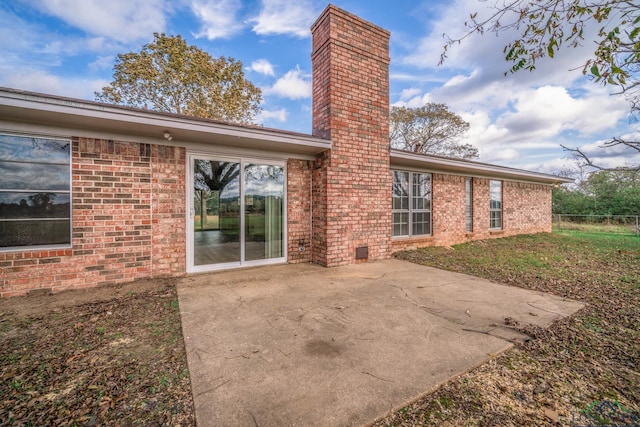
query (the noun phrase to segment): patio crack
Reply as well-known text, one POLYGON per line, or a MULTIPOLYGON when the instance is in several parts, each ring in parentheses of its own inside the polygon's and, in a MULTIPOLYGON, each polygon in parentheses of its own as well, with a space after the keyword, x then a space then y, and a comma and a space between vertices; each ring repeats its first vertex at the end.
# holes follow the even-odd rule
POLYGON ((232 380, 228 379, 227 380, 216 386, 210 389, 197 393, 196 396, 198 396, 198 397, 203 395, 217 390, 218 389, 231 381, 232 380))
MULTIPOLYGON (((421 304, 417 301, 408 295, 407 291, 400 287, 396 285, 391 285, 399 290, 404 293, 404 297, 411 302, 418 308, 431 314, 437 317, 459 326, 461 325, 460 319, 448 317, 441 314, 439 310, 434 308, 429 307, 421 304)), ((452 329, 447 328, 447 329, 456 332, 460 331, 452 329)))
POLYGON ((361 371, 361 373, 371 376, 377 379, 382 381, 395 383, 395 381, 383 378, 376 375, 367 371, 361 371))

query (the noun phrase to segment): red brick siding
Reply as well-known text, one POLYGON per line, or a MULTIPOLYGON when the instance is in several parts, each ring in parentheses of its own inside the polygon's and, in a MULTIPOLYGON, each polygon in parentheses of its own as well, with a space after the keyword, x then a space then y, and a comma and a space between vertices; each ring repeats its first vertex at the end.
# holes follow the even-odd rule
POLYGON ((311 184, 312 162, 294 159, 289 159, 287 163, 287 205, 288 263, 310 262, 312 249, 311 242, 311 184))
POLYGON ((47 288, 57 291, 65 289, 90 287, 108 283, 120 283, 144 277, 182 274, 185 270, 185 227, 184 223, 185 197, 184 175, 185 161, 185 149, 118 141, 81 138, 72 138, 72 249, 0 252, 0 293, 2 297, 23 294, 29 290, 47 288))
POLYGON ((503 227, 508 235, 521 234, 528 234, 552 231, 552 220, 551 216, 552 208, 552 194, 550 186, 539 185, 528 183, 503 181, 503 212, 504 220, 503 227))
POLYGON ((330 160, 330 151, 325 151, 319 155, 313 165, 312 178, 312 262, 327 266, 328 265, 327 256, 327 225, 328 221, 327 214, 327 171, 330 160))
POLYGON ((520 234, 531 234, 543 232, 551 232, 551 187, 547 185, 507 181, 503 181, 503 230, 489 230, 489 179, 481 178, 473 178, 473 232, 466 233, 465 210, 465 177, 461 176, 433 173, 432 178, 432 219, 433 223, 432 236, 405 238, 393 238, 393 251, 432 246, 447 246, 477 240, 510 236, 520 234))
POLYGON ((330 5, 312 27, 313 103, 313 134, 332 139, 332 150, 319 156, 314 173, 313 261, 328 266, 344 265, 355 262, 356 247, 368 246, 368 260, 389 258, 391 250, 391 219, 390 215, 391 179, 389 172, 389 84, 388 67, 389 63, 388 32, 340 9, 330 5))
POLYGON ((153 276, 172 275, 186 272, 186 227, 185 223, 186 211, 186 152, 184 148, 159 145, 151 145, 152 187, 152 221, 153 229, 152 248, 153 276))
POLYGON ((449 245, 451 241, 463 241, 466 236, 465 205, 465 178, 461 176, 441 174, 432 174, 432 222, 433 220, 432 232, 434 239, 434 244, 439 245, 449 245))

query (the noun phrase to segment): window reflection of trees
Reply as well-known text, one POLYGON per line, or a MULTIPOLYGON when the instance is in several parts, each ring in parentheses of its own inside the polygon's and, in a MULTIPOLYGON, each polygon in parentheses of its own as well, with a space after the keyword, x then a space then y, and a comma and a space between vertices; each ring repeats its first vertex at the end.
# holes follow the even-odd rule
POLYGON ((2 231, 0 238, 0 247, 64 244, 70 244, 71 211, 70 174, 71 141, 53 139, 0 134, 0 227, 2 231))
POLYGON ((210 229, 226 229, 224 217, 235 216, 239 215, 239 187, 240 163, 212 160, 194 159, 194 192, 195 214, 200 217, 200 222, 197 227, 201 230, 210 229), (208 216, 218 216, 217 223, 208 224, 208 216))
POLYGON ((195 170, 195 183, 196 189, 222 192, 227 185, 238 177, 240 173, 240 164, 235 162, 225 162, 210 160, 203 160, 197 159, 194 164, 195 170))

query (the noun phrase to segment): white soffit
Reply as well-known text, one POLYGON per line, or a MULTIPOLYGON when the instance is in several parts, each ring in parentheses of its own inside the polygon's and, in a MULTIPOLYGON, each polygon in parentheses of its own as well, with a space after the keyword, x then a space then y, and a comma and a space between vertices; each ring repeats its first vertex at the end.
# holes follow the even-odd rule
POLYGON ((391 154, 390 163, 392 168, 409 168, 421 170, 489 178, 515 180, 520 181, 550 184, 566 183, 573 182, 573 179, 547 174, 518 169, 471 161, 445 157, 420 154, 392 149, 391 154))
POLYGON ((216 147, 223 146, 241 149, 255 149, 304 155, 314 155, 331 148, 331 141, 309 135, 249 125, 237 125, 216 121, 104 104, 95 102, 0 88, 0 120, 44 125, 78 130, 78 136, 83 136, 82 131, 101 132, 164 140, 164 133, 168 131, 173 141, 190 142, 216 147))

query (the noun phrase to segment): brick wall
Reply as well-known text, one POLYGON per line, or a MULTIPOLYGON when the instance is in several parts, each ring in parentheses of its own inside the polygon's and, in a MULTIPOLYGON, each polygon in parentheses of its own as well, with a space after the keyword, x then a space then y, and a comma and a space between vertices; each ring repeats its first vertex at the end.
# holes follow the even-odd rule
POLYGON ((465 192, 465 177, 456 175, 438 174, 432 174, 432 232, 435 245, 448 245, 452 242, 464 241, 466 237, 465 192))
POLYGON ((313 165, 312 178, 312 261, 327 266, 327 229, 328 221, 327 212, 328 208, 327 197, 327 189, 328 185, 327 172, 330 161, 330 151, 326 151, 319 155, 313 165))
POLYGON ((289 159, 287 163, 287 209, 288 253, 288 263, 311 262, 311 184, 312 162, 294 159, 289 159))
POLYGON ((355 262, 356 247, 367 246, 369 260, 389 257, 391 250, 391 218, 389 210, 391 194, 391 178, 389 172, 389 84, 388 67, 389 63, 388 32, 330 4, 312 27, 313 107, 313 135, 332 139, 332 151, 323 153, 317 159, 314 172, 313 229, 313 261, 328 266, 344 265, 355 262))
POLYGON ((551 186, 545 185, 507 181, 503 181, 503 230, 489 230, 489 179, 473 177, 473 232, 466 232, 465 187, 465 177, 461 176, 436 173, 432 175, 432 235, 423 237, 394 238, 392 243, 393 251, 432 246, 447 246, 477 240, 510 236, 520 234, 533 234, 543 232, 551 232, 551 186))
POLYGON ((527 183, 505 181, 503 184, 503 214, 505 218, 503 226, 509 235, 528 233, 552 232, 552 220, 551 216, 552 208, 552 194, 550 186, 546 186, 527 183))
POLYGON ((153 276, 172 275, 180 274, 186 271, 186 194, 186 152, 184 148, 159 145, 151 145, 151 167, 152 179, 151 183, 152 205, 152 269, 153 276))
POLYGON ((185 150, 180 148, 107 140, 72 138, 72 249, 52 250, 31 250, 0 253, 0 297, 19 295, 34 289, 51 289, 55 291, 131 281, 138 278, 182 274, 185 270, 185 150))

